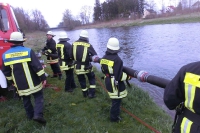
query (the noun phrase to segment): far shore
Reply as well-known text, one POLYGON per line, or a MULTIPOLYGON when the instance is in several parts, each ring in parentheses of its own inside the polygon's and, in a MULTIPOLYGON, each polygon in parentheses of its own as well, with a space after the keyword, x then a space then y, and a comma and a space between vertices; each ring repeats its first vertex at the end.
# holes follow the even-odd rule
POLYGON ((200 21, 200 12, 194 12, 196 13, 192 13, 184 15, 179 15, 164 17, 157 18, 151 19, 119 19, 113 20, 106 22, 102 22, 90 24, 78 27, 75 28, 75 30, 79 29, 83 29, 100 28, 116 27, 133 26, 151 25, 160 24, 167 24, 184 23, 199 23, 200 21))

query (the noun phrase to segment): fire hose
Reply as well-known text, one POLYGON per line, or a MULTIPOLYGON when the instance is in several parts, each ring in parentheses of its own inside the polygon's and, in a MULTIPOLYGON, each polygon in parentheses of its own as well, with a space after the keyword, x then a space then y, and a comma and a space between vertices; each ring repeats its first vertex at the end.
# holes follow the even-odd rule
POLYGON ((123 72, 124 72, 133 77, 138 79, 138 80, 142 82, 146 82, 159 87, 163 88, 167 87, 166 86, 170 81, 170 80, 163 78, 148 74, 146 71, 138 71, 124 66, 123 68, 123 72))

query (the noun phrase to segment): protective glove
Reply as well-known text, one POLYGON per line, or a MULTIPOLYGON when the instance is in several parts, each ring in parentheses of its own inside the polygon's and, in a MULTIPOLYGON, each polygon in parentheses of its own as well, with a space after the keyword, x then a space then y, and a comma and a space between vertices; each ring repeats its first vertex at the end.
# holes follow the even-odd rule
POLYGON ((97 56, 93 56, 92 59, 93 62, 96 63, 100 63, 100 58, 97 56))

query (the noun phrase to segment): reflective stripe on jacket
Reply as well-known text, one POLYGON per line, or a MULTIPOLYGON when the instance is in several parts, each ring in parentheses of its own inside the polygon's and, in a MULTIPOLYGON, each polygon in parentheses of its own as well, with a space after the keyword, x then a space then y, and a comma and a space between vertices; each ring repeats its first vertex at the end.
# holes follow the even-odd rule
POLYGON ((106 55, 103 56, 100 62, 101 66, 101 68, 102 72, 106 75, 105 78, 106 89, 108 90, 108 95, 109 93, 110 98, 117 99, 122 98, 127 96, 127 90, 125 89, 125 85, 123 81, 127 80, 130 77, 127 74, 122 71, 123 65, 123 63, 119 56, 118 57, 117 53, 113 54, 106 52, 106 55), (116 82, 118 82, 118 85, 116 85, 116 82))
POLYGON ((60 69, 63 70, 67 70, 72 69, 74 68, 74 64, 72 59, 71 59, 69 55, 71 48, 72 47, 70 43, 67 42, 67 40, 63 40, 61 41, 56 44, 56 48, 58 52, 58 56, 60 60, 59 59, 60 69))
POLYGON ((70 57, 74 60, 76 61, 75 68, 75 73, 78 74, 83 74, 93 71, 92 66, 90 62, 91 62, 91 56, 97 55, 97 54, 92 45, 86 40, 80 38, 80 39, 72 44, 72 48, 70 52, 70 57))
MULTIPOLYGON (((173 109, 175 109, 181 102, 185 102, 184 103, 185 108, 192 112, 197 116, 195 117, 200 117, 200 107, 199 109, 200 101, 200 68, 200 62, 195 62, 186 65, 182 67, 176 75, 166 87, 164 93, 164 101, 167 107, 172 110, 173 109)), ((187 133, 197 132, 197 129, 194 128, 200 126, 200 119, 199 122, 193 122, 193 120, 188 118, 185 116, 184 116, 179 119, 180 123, 175 126, 180 129, 176 132, 187 133)))
POLYGON ((44 81, 46 78, 44 70, 41 64, 36 56, 34 51, 28 48, 21 46, 13 46, 15 47, 11 47, 8 51, 4 53, 3 62, 3 66, 2 71, 8 80, 12 82, 17 89, 18 94, 21 96, 26 95, 26 96, 36 92, 42 89, 42 85, 41 81, 44 81), (24 54, 18 54, 16 60, 16 56, 13 56, 13 58, 15 59, 10 58, 10 60, 6 60, 6 55, 12 55, 14 50, 13 49, 18 49, 18 52, 17 50, 13 53, 19 52, 18 53, 22 52, 28 53, 27 57, 29 57, 30 61, 22 61, 24 54), (12 63, 7 64, 9 63, 7 62, 12 62, 12 63), (14 61, 14 63, 13 64, 13 59, 14 61), (27 52, 24 51, 28 50, 27 51, 27 52))

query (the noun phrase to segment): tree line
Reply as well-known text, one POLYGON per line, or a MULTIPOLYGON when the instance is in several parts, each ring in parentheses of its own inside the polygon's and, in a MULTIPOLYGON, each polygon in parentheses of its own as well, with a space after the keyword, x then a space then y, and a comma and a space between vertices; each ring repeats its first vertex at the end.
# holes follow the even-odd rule
POLYGON ((46 19, 45 21, 44 17, 40 11, 36 9, 31 11, 30 12, 26 11, 22 8, 20 8, 18 7, 13 9, 20 28, 25 32, 38 31, 47 31, 45 30, 49 28, 49 24, 48 26, 46 19))
MULTIPOLYGON (((143 13, 144 4, 144 0, 108 0, 102 3, 101 4, 99 0, 96 0, 95 3, 94 8, 92 9, 92 7, 90 6, 83 5, 78 16, 74 17, 69 9, 66 9, 63 14, 62 21, 63 22, 58 22, 57 28, 65 28, 69 30, 71 30, 79 26, 96 22, 106 21, 114 19, 123 17, 127 17, 131 15, 132 12, 135 16, 140 17, 143 13), (92 15, 92 10, 94 11, 92 15)), ((31 11, 26 11, 22 8, 16 7, 18 8, 14 8, 14 10, 18 23, 20 27, 23 31, 28 32, 40 30, 41 31, 45 31, 50 28, 47 22, 44 18, 44 17, 40 11, 36 9, 31 11)))

